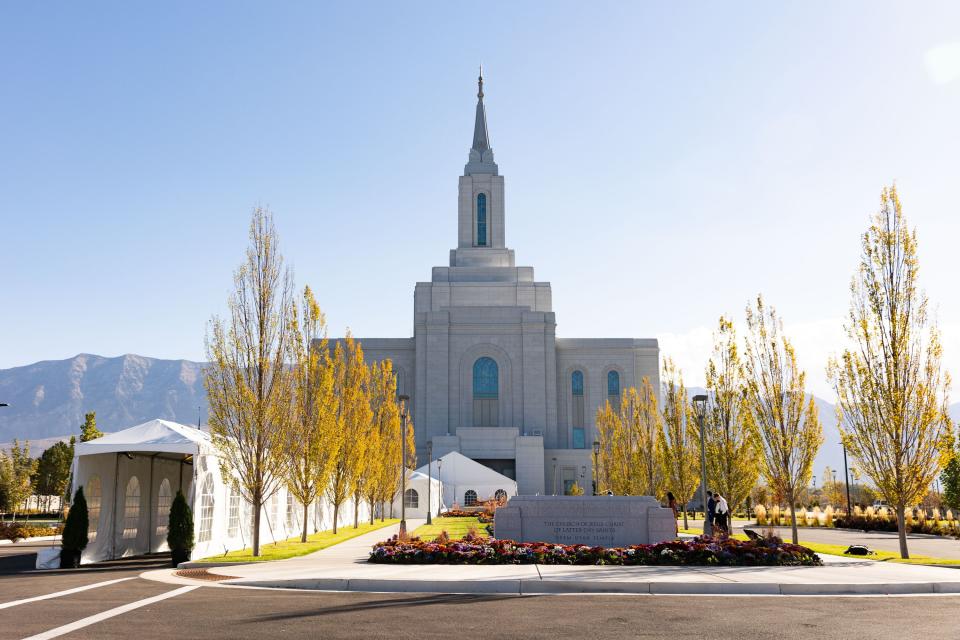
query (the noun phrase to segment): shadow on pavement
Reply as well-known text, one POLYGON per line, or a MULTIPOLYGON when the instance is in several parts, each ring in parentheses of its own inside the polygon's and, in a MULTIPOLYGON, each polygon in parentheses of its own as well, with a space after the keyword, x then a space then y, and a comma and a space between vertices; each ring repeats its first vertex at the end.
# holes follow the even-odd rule
POLYGON ((0 575, 15 575, 19 574, 52 575, 62 574, 75 575, 86 573, 105 573, 121 571, 143 571, 155 569, 170 568, 171 562, 170 553, 153 554, 142 556, 136 556, 82 566, 77 569, 71 569, 35 570, 36 553, 19 555, 12 555, 0 557, 0 575))
POLYGON ((434 595, 405 597, 358 602, 351 604, 285 613, 279 613, 258 617, 258 621, 281 621, 291 619, 339 614, 389 608, 434 605, 461 605, 510 599, 521 597, 537 597, 535 596, 521 596, 506 594, 438 594, 434 595))

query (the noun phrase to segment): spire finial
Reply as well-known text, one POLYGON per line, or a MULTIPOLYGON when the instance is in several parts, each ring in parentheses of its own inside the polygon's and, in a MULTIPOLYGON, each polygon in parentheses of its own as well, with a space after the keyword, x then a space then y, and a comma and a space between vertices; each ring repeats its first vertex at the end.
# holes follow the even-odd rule
POLYGON ((479 67, 478 88, 478 99, 482 100, 484 96, 483 89, 482 62, 479 67))

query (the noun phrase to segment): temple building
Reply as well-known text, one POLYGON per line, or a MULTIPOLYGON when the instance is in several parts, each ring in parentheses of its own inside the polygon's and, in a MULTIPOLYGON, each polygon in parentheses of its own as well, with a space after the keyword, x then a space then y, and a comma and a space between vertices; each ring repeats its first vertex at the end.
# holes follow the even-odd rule
MULTIPOLYGON (((516 481, 519 494, 563 494, 575 483, 591 492, 595 411, 608 399, 618 403, 622 390, 639 384, 644 375, 659 390, 659 347, 656 339, 610 338, 558 338, 550 282, 535 281, 533 266, 516 266, 514 250, 507 247, 504 177, 500 174, 490 142, 481 74, 479 81, 472 146, 459 182, 457 205, 458 233, 456 247, 450 251, 449 266, 433 266, 430 280, 415 284, 413 338, 360 338, 367 360, 391 359, 398 374, 398 393, 409 395, 419 464, 426 464, 429 442, 434 459, 452 451, 460 453, 516 481)), ((565 229, 544 225, 543 234, 558 242, 575 243, 576 237, 561 237, 565 229)), ((487 497, 466 493, 471 488, 457 484, 465 495, 454 497, 462 504, 487 497)))

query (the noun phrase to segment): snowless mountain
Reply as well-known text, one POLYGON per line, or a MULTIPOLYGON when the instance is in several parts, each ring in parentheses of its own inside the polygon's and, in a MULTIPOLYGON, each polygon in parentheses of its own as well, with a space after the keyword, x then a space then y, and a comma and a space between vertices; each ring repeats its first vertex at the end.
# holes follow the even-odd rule
POLYGON ((43 361, 25 366, 0 370, 0 401, 11 405, 0 409, 0 442, 29 439, 40 446, 52 444, 41 440, 78 434, 86 412, 96 411, 98 428, 105 432, 116 431, 157 417, 187 424, 196 424, 199 416, 206 417, 207 403, 201 372, 204 364, 185 360, 163 360, 129 354, 110 358, 87 354, 81 354, 67 360, 43 361))

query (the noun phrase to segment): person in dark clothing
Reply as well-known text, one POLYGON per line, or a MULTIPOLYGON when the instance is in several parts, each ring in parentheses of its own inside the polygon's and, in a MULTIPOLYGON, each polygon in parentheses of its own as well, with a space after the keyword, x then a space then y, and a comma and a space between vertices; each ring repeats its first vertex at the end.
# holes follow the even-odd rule
POLYGON ((668 507, 672 510, 675 524, 675 534, 678 534, 678 510, 677 503, 675 497, 672 493, 668 491, 667 496, 668 507))
MULTIPOLYGON (((715 511, 716 507, 716 503, 714 499, 712 491, 707 491, 707 510, 706 519, 709 524, 711 529, 714 526, 716 513, 715 511)), ((706 526, 703 528, 706 530, 706 526)))

